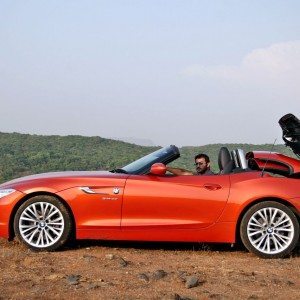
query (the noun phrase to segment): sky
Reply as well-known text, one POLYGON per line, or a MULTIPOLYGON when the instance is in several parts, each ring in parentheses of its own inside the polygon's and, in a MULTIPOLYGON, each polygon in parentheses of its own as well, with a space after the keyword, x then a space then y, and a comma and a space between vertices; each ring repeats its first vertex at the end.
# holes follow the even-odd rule
POLYGON ((300 0, 282 0, 222 0, 127 0, 97 1, 29 0, 25 1, 0 0, 0 131, 48 135, 77 135, 121 138, 130 137, 148 139, 157 145, 195 146, 216 143, 272 143, 276 137, 281 143, 281 132, 277 120, 286 113, 292 113, 300 118, 300 0))

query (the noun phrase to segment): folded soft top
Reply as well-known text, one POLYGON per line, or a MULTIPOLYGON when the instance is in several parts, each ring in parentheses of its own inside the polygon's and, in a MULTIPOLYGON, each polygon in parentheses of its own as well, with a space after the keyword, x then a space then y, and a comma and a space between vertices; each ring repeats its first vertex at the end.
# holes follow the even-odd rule
POLYGON ((283 139, 286 145, 290 147, 296 155, 300 156, 300 121, 297 117, 292 114, 289 113, 280 118, 279 123, 282 129, 283 133, 283 139))

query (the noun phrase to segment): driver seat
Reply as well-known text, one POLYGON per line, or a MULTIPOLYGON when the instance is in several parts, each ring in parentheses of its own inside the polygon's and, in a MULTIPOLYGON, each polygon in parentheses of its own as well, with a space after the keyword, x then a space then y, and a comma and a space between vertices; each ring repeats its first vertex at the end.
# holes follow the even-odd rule
POLYGON ((220 173, 218 174, 227 174, 231 173, 234 167, 234 163, 233 159, 232 159, 229 151, 228 148, 224 147, 221 147, 218 158, 218 164, 220 169, 220 173))

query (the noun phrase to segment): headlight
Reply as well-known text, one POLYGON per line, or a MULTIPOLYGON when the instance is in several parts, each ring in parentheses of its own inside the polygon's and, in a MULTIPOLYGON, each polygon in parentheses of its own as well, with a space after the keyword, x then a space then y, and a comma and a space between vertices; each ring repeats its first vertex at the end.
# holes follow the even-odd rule
POLYGON ((0 189, 0 198, 4 197, 16 191, 17 190, 11 189, 0 189))

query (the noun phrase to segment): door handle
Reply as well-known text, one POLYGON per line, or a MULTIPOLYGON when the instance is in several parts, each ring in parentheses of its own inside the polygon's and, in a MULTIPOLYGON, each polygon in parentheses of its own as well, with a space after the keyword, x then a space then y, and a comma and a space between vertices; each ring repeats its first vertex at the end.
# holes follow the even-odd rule
POLYGON ((208 190, 213 191, 218 190, 222 188, 223 187, 218 184, 204 184, 204 188, 208 190))

